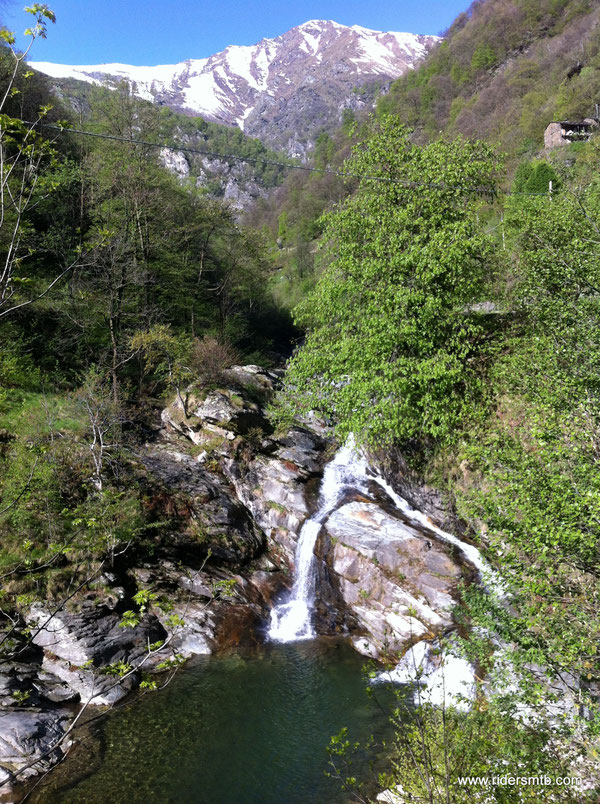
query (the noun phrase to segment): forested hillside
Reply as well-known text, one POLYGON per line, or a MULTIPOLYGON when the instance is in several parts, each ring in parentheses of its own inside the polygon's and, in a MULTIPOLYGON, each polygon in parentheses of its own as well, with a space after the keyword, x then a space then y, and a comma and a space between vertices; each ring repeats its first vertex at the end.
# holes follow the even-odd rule
POLYGON ((414 129, 421 140, 434 138, 444 133, 450 136, 463 135, 492 141, 508 152, 513 160, 523 153, 532 154, 543 147, 543 131, 550 120, 580 119, 593 113, 600 91, 600 10, 593 0, 485 0, 474 4, 457 18, 446 34, 444 40, 429 56, 421 67, 394 82, 389 93, 379 101, 381 111, 396 113, 414 129))
MULTIPOLYGON (((508 187, 520 163, 535 158, 544 147, 543 132, 551 120, 580 119, 593 115, 600 96, 600 11, 592 0, 549 2, 530 2, 526 0, 487 0, 473 3, 449 28, 442 43, 433 49, 422 64, 393 83, 389 92, 378 99, 377 114, 395 114, 413 130, 413 140, 420 143, 461 135, 490 142, 507 155, 504 190, 508 187)), ((313 282, 317 239, 323 229, 318 220, 323 211, 352 190, 354 184, 331 176, 289 176, 277 193, 259 205, 258 221, 267 223, 271 232, 288 250, 281 256, 283 293, 291 293, 293 301, 300 299, 299 284, 306 290, 313 282)), ((367 113, 356 116, 348 110, 345 123, 335 135, 322 134, 311 157, 313 166, 338 170, 349 151, 349 134, 353 120, 360 126, 367 113)), ((560 153, 552 156, 560 162, 560 153)))
MULTIPOLYGON (((239 128, 209 122, 200 117, 192 117, 159 105, 153 112, 146 111, 152 104, 133 95, 130 103, 153 120, 152 130, 144 132, 152 141, 190 150, 182 151, 162 151, 160 161, 184 182, 194 182, 211 197, 225 200, 237 210, 242 210, 266 195, 275 187, 282 183, 285 177, 285 169, 276 163, 286 165, 287 158, 280 153, 270 150, 258 140, 245 135, 239 128)), ((107 133, 119 136, 119 132, 128 136, 121 123, 107 113, 113 89, 92 85, 73 79, 51 80, 37 73, 37 82, 43 83, 64 109, 68 109, 72 125, 98 134, 107 133)), ((125 93, 131 92, 129 84, 124 81, 120 91, 125 93)))
POLYGON ((491 146, 459 139, 418 146, 396 116, 381 115, 344 165, 349 172, 366 176, 353 193, 324 217, 324 268, 315 288, 295 310, 296 322, 307 330, 306 342, 289 362, 281 418, 313 409, 335 419, 340 438, 352 433, 389 460, 397 450, 412 470, 443 490, 499 573, 510 607, 471 588, 463 599, 465 623, 479 626, 481 640, 471 636, 467 647, 487 671, 499 664, 493 653, 494 639, 510 647, 511 673, 518 673, 511 695, 487 711, 485 728, 475 714, 443 722, 434 709, 425 709, 416 733, 398 726, 403 763, 388 782, 427 800, 423 773, 430 773, 454 801, 460 801, 453 772, 436 761, 442 741, 453 758, 463 751, 462 736, 482 728, 495 734, 496 745, 469 761, 485 777, 517 749, 523 768, 540 769, 540 745, 549 753, 559 739, 569 746, 570 756, 593 764, 596 744, 600 575, 598 571, 600 482, 598 445, 599 269, 600 198, 597 173, 600 156, 598 140, 565 147, 560 190, 551 195, 536 188, 505 197, 499 191, 505 174, 491 146), (534 689, 545 699, 533 669, 542 666, 557 686, 578 691, 589 707, 562 732, 542 714, 529 743, 523 732, 506 730, 519 707, 534 705, 534 689), (430 747, 431 759, 414 759, 422 740, 430 747))
MULTIPOLYGON (((128 466, 127 449, 143 432, 162 393, 178 390, 215 363, 244 356, 248 362, 272 363, 285 354, 293 331, 287 317, 278 311, 267 290, 272 268, 261 232, 240 225, 232 208, 193 183, 183 183, 162 164, 160 149, 99 138, 89 138, 45 128, 45 124, 77 125, 70 107, 58 105, 46 82, 20 64, 13 80, 14 56, 5 49, 0 63, 7 95, 2 110, 2 273, 0 279, 0 429, 2 472, 1 562, 10 580, 3 593, 12 601, 52 583, 59 594, 61 570, 35 572, 36 565, 60 567, 63 541, 55 532, 66 528, 78 542, 79 570, 83 574, 104 546, 102 536, 72 523, 93 520, 104 534, 114 526, 122 534, 144 526, 140 487, 128 466), (20 581, 14 567, 31 567, 20 581)), ((124 85, 122 91, 93 93, 85 123, 96 133, 108 132, 126 138, 158 143, 176 125, 185 141, 181 118, 173 124, 173 114, 133 98, 124 85)), ((227 147, 219 127, 211 126, 212 144, 227 147)), ((188 120, 190 134, 205 130, 203 121, 188 120)), ((238 135, 242 149, 249 141, 238 135)))

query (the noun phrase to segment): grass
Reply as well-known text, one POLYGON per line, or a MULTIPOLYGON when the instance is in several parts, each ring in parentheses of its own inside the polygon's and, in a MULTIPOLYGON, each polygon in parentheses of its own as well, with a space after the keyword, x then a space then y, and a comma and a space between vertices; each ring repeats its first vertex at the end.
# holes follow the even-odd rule
POLYGON ((58 431, 79 434, 85 430, 85 420, 73 401, 64 395, 56 393, 45 393, 26 391, 19 389, 11 389, 0 408, 0 429, 4 429, 18 437, 25 437, 46 436, 58 431))

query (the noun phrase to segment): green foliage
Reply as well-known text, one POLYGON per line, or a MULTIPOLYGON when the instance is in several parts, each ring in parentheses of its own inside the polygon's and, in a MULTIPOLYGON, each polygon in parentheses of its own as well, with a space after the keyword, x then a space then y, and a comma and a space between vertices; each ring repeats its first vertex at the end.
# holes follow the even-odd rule
MULTIPOLYGON (((398 705, 392 717, 397 734, 393 746, 389 746, 389 760, 393 770, 380 776, 380 786, 393 789, 399 783, 407 797, 439 804, 449 801, 460 803, 473 801, 476 788, 459 782, 462 777, 478 777, 488 779, 491 783, 485 793, 487 801, 510 804, 516 801, 536 802, 540 800, 540 788, 537 784, 512 786, 491 785, 492 778, 511 775, 523 778, 546 776, 553 779, 570 775, 568 763, 552 746, 550 730, 529 727, 504 706, 496 702, 475 707, 467 713, 452 706, 440 707, 423 700, 414 711, 399 695, 398 705)), ((551 785, 553 800, 573 803, 581 801, 580 790, 551 785)))
POLYGON ((552 191, 560 189, 560 179, 555 169, 546 160, 535 160, 532 162, 522 162, 518 167, 515 173, 513 184, 513 192, 519 193, 540 194, 544 194, 549 192, 550 181, 552 184, 552 191))
POLYGON ((476 71, 483 69, 488 69, 493 66, 496 61, 496 55, 493 47, 488 42, 480 42, 475 49, 471 58, 471 68, 476 71))
POLYGON ((551 201, 546 198, 520 202, 508 219, 516 237, 520 270, 519 280, 512 292, 512 303, 520 314, 490 374, 494 415, 485 420, 481 429, 465 438, 458 457, 482 480, 458 485, 458 499, 462 514, 486 522, 490 545, 502 554, 502 570, 510 586, 514 608, 520 614, 505 624, 530 660, 586 674, 597 664, 599 578, 597 572, 600 483, 597 454, 600 353, 598 292, 600 272, 596 246, 600 223, 597 185, 578 195, 563 194, 551 201))
POLYGON ((303 409, 314 409, 336 418, 341 435, 351 432, 373 441, 447 438, 465 414, 465 399, 477 386, 476 361, 483 332, 478 317, 470 314, 466 305, 480 294, 490 271, 490 247, 480 229, 473 204, 464 198, 472 189, 488 188, 492 195, 498 162, 488 146, 457 141, 420 147, 411 144, 407 130, 391 117, 377 121, 369 140, 356 148, 346 166, 347 172, 378 177, 380 181, 363 180, 357 192, 325 218, 329 263, 315 290, 296 310, 296 321, 308 330, 307 341, 290 363, 287 379, 288 402, 303 409), (415 191, 410 182, 429 182, 427 192, 415 191))

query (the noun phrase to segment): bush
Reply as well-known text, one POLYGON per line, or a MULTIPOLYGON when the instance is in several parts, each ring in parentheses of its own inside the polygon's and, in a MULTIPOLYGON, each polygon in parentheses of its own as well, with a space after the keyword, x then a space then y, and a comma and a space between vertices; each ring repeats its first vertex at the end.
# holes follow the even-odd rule
POLYGON ((235 348, 228 343, 211 336, 205 336, 201 339, 196 339, 192 350, 191 361, 191 366, 198 378, 198 382, 205 387, 216 386, 224 380, 224 372, 238 361, 239 356, 235 348))

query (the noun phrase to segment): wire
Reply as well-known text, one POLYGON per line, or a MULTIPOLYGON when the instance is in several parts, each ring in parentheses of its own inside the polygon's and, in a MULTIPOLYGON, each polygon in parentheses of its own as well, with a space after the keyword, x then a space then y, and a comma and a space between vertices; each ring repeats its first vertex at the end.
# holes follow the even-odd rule
MULTIPOLYGON (((54 130, 60 133, 69 133, 101 139, 120 142, 132 145, 138 145, 176 152, 181 152, 227 160, 233 160, 245 163, 260 164, 288 169, 322 174, 351 179, 375 181, 402 185, 409 188, 452 189, 463 190, 467 193, 473 192, 493 196, 497 195, 495 188, 490 187, 451 185, 442 182, 438 183, 419 182, 412 180, 362 174, 355 174, 323 168, 318 168, 286 162, 282 162, 258 157, 247 157, 234 154, 227 154, 165 143, 157 143, 144 140, 138 140, 110 134, 105 134, 81 130, 58 125, 38 122, 33 123, 24 121, 26 125, 37 126, 54 130)), ((549 196, 548 192, 505 191, 502 195, 539 196, 549 196)))
POLYGON ((402 185, 411 188, 448 189, 456 189, 463 190, 468 193, 473 192, 489 195, 496 195, 495 189, 491 187, 465 187, 458 185, 449 185, 445 183, 433 183, 419 182, 412 180, 380 176, 353 174, 347 172, 277 161, 258 157, 247 157, 234 154, 227 154, 165 143, 159 143, 122 137, 117 135, 96 133, 57 125, 38 122, 32 123, 24 121, 27 125, 38 126, 54 130, 60 133, 69 133, 96 138, 120 142, 132 145, 141 145, 154 148, 205 156, 227 160, 232 160, 248 163, 260 164, 277 167, 353 179, 375 181, 402 185))

